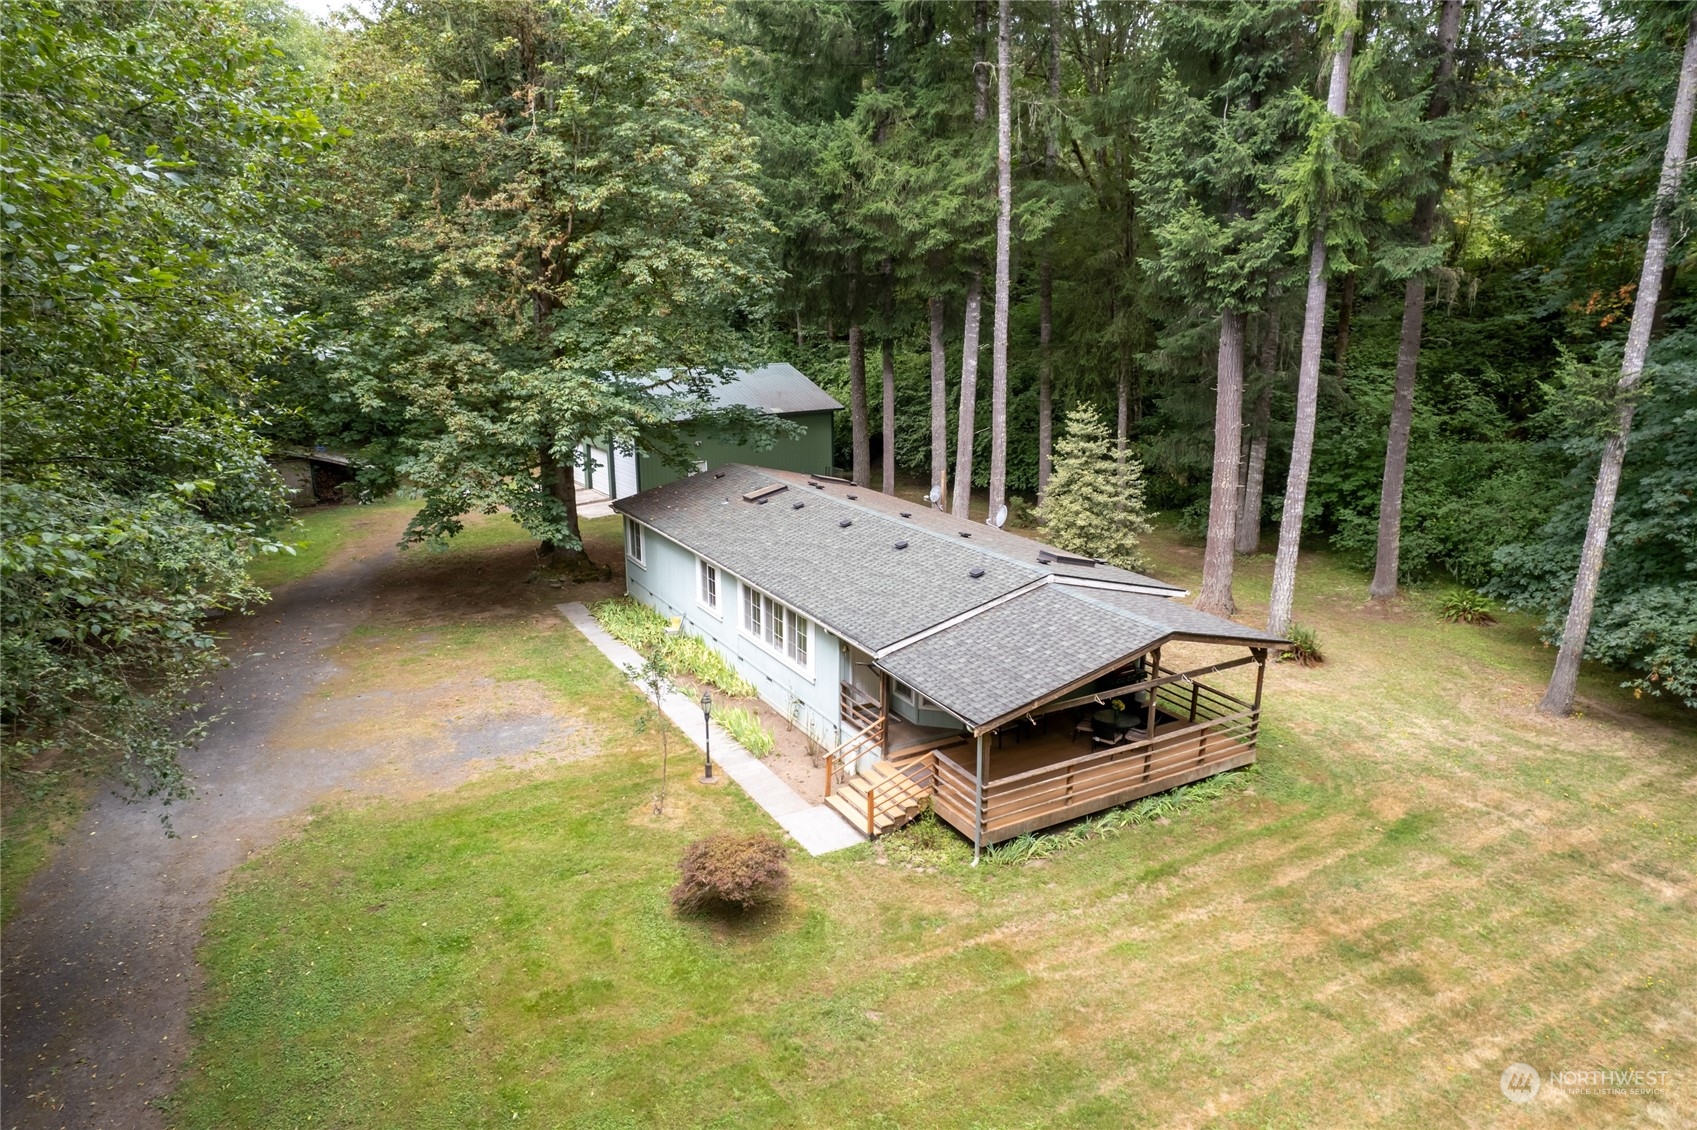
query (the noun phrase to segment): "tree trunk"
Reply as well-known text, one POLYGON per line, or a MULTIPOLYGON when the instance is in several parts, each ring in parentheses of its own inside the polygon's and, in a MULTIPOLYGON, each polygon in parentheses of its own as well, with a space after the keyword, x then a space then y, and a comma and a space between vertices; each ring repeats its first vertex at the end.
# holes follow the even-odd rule
POLYGON ((1037 492, 1039 505, 1045 499, 1052 468, 1053 436, 1053 380, 1051 347, 1052 335, 1052 264, 1046 248, 1040 268, 1040 288, 1039 329, 1040 361, 1038 395, 1038 445, 1037 492))
MULTIPOLYGON (((966 298, 963 333, 962 377, 957 425, 955 483, 951 512, 969 518, 973 472, 977 385, 982 306, 982 270, 974 268, 970 276, 966 298)), ((988 5, 986 0, 974 0, 974 99, 973 120, 976 126, 987 120, 989 85, 985 46, 988 24, 988 5)))
POLYGON ((1352 270, 1342 278, 1340 287, 1338 319, 1334 343, 1334 363, 1340 378, 1344 372, 1350 341, 1352 320, 1355 303, 1357 276, 1352 270))
POLYGON ((868 486, 870 482, 869 416, 865 366, 863 330, 857 321, 850 326, 848 335, 851 407, 851 479, 857 486, 868 486))
POLYGON ((1261 531, 1261 510, 1273 386, 1275 382, 1279 341, 1279 313, 1274 309, 1268 313, 1259 353, 1259 366, 1262 383, 1253 414, 1245 463, 1243 487, 1238 511, 1235 547, 1238 555, 1252 555, 1258 551, 1261 531))
POLYGON ((931 386, 931 485, 935 489, 939 506, 947 499, 948 458, 946 407, 946 353, 944 335, 944 302, 939 296, 929 299, 931 386))
MULTIPOLYGON (((1318 221, 1313 232, 1299 372, 1295 433, 1280 528, 1268 617, 1268 631, 1281 636, 1290 628, 1296 571, 1316 421, 1319 377, 1327 289, 1324 223, 1318 221)), ((1338 119, 1346 116, 1348 76, 1352 52, 1355 0, 1340 0, 1339 11, 1344 28, 1333 60, 1327 112, 1338 119)))
POLYGON ((969 516, 972 477, 981 318, 982 278, 980 273, 975 271, 970 278, 967 291, 963 343, 962 376, 957 427, 955 485, 952 512, 963 517, 969 516))
POLYGON ((575 479, 570 465, 560 465, 554 457, 550 447, 546 443, 538 449, 539 474, 543 488, 563 506, 566 512, 567 529, 576 546, 565 546, 546 540, 539 546, 542 555, 575 560, 588 559, 583 546, 577 506, 575 479))
POLYGON ((1545 714, 1564 715, 1571 711, 1581 662, 1593 611, 1634 411, 1633 394, 1641 380, 1670 243, 1671 214, 1677 202, 1688 149, 1697 92, 1697 12, 1690 19, 1656 201, 1617 387, 1618 402, 1613 430, 1604 447, 1573 592, 1552 677, 1538 709, 1545 714))
MULTIPOLYGON (((1040 361, 1038 399, 1038 447, 1037 492, 1039 505, 1045 499, 1052 468, 1053 434, 1052 301, 1053 268, 1051 240, 1045 235, 1039 274, 1039 329, 1040 361)), ((1051 123, 1047 133, 1045 153, 1045 178, 1051 177, 1058 158, 1058 141, 1053 121, 1059 112, 1060 90, 1060 46, 1061 0, 1051 0, 1049 58, 1049 90, 1051 123)))
POLYGON ((799 307, 795 312, 795 327, 796 343, 798 351, 805 348, 805 335, 802 315, 799 307))
POLYGON ((1213 466, 1202 584, 1195 606, 1200 610, 1229 618, 1236 610, 1232 589, 1233 556, 1237 521, 1237 471, 1241 448, 1244 345, 1244 314, 1227 309, 1222 311, 1218 351, 1213 466))
POLYGON ((892 342, 886 338, 881 344, 882 376, 882 473, 881 492, 887 494, 895 494, 895 452, 896 404, 895 378, 892 342))
POLYGON ((1129 423, 1129 396, 1130 382, 1123 357, 1119 363, 1116 385, 1116 458, 1122 461, 1128 447, 1129 423))
POLYGON ((1000 0, 998 23, 997 74, 997 180, 998 212, 995 247, 995 286, 992 341, 992 408, 988 514, 992 523, 1006 501, 1009 314, 1011 289, 1010 268, 1011 216, 1011 0, 1000 0))
MULTIPOLYGON (((1425 276, 1417 271, 1405 282, 1405 297, 1382 487, 1374 575, 1368 590, 1370 600, 1385 601, 1397 595, 1400 564, 1400 532, 1407 457, 1411 432, 1414 398, 1423 331, 1425 276)), ((1440 12, 1438 37, 1440 50, 1433 91, 1425 116, 1428 121, 1440 120, 1450 109, 1448 85, 1453 69, 1461 15, 1461 0, 1444 0, 1440 12)), ((1451 154, 1446 143, 1440 143, 1438 183, 1416 201, 1413 231, 1420 247, 1429 247, 1434 233, 1440 196, 1447 179, 1451 154)))

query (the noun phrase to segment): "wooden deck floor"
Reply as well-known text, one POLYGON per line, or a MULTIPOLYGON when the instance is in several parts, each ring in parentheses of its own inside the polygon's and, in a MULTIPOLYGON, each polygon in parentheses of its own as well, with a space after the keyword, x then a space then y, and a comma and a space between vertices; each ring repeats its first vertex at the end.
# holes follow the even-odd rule
MULTIPOLYGON (((1085 755, 1102 747, 1094 745, 1089 734, 1071 735, 1072 719, 1057 717, 1045 734, 1039 727, 1021 741, 1011 729, 987 741, 987 780, 993 781, 1085 755)), ((941 751, 970 775, 976 772, 976 756, 974 748, 970 744, 941 751)), ((1186 727, 1187 721, 1166 719, 1157 725, 1157 735, 1186 727)), ((1128 741, 1140 740, 1145 734, 1139 730, 1128 737, 1128 741)))

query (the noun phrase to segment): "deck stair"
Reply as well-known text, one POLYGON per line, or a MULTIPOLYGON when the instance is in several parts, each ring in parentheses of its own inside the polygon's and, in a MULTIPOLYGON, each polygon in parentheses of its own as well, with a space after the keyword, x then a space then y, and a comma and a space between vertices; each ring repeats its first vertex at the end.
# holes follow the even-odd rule
POLYGON ((873 762, 864 770, 835 785, 825 802, 852 826, 872 838, 905 825, 920 814, 930 794, 931 765, 925 759, 916 759, 899 765, 883 760, 873 762))

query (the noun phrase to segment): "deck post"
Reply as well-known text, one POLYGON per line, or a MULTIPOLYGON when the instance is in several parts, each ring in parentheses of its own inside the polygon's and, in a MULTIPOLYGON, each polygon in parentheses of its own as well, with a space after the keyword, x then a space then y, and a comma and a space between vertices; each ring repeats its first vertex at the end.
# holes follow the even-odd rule
POLYGON ((980 859, 985 828, 985 810, 984 791, 986 748, 985 736, 979 733, 976 737, 976 812, 975 817, 973 866, 977 866, 980 859))
POLYGON ((879 671, 880 687, 880 720, 878 739, 881 758, 887 756, 889 751, 888 733, 889 725, 891 679, 887 673, 879 671))
MULTIPOLYGON (((1147 713, 1147 732, 1149 740, 1153 740, 1155 734, 1157 689, 1152 687, 1148 690, 1147 713)), ((1149 678, 1152 682, 1159 678, 1161 648, 1157 647, 1152 651, 1149 678)))
POLYGON ((1260 710, 1267 658, 1269 654, 1267 648, 1251 649, 1258 666, 1253 707, 1256 711, 1260 710))

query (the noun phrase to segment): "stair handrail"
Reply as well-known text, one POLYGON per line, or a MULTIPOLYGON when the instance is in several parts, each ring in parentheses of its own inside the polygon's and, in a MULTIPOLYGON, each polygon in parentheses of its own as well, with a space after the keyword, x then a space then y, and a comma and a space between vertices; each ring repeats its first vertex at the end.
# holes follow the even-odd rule
POLYGON ((843 769, 844 765, 852 765, 881 743, 881 733, 870 741, 869 745, 864 741, 875 731, 879 731, 885 720, 881 717, 875 719, 843 741, 825 756, 825 770, 824 795, 829 797, 836 782, 844 776, 843 769), (851 756, 844 755, 851 746, 858 746, 851 756))
POLYGON ((934 751, 907 760, 893 774, 877 784, 867 781, 866 832, 869 839, 876 837, 876 819, 879 802, 896 810, 904 808, 907 801, 930 796, 935 772, 934 751), (906 770, 916 764, 925 768, 924 780, 909 774, 906 770))

